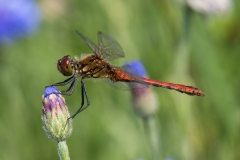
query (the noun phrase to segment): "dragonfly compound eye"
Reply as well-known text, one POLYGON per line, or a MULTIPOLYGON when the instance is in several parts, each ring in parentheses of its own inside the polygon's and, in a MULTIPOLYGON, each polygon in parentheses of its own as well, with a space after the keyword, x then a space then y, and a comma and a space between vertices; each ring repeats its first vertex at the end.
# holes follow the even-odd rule
POLYGON ((72 59, 71 58, 68 54, 67 56, 65 56, 61 59, 59 59, 57 65, 57 69, 65 76, 71 76, 73 73, 72 59))

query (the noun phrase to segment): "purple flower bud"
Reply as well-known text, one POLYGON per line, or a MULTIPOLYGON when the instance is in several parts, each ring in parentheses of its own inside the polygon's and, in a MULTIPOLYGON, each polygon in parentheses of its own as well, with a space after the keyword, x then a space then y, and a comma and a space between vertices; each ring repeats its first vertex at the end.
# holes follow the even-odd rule
POLYGON ((44 125, 43 127, 47 134, 49 138, 53 139, 59 142, 60 141, 64 141, 71 135, 72 129, 72 124, 71 120, 67 121, 67 120, 70 116, 68 109, 65 103, 65 100, 61 95, 56 93, 60 93, 55 87, 51 86, 50 87, 46 87, 46 88, 42 97, 43 108, 42 109, 42 120, 44 125))
POLYGON ((36 2, 32 0, 9 0, 11 1, 4 0, 0 0, 0 43, 7 42, 11 42, 17 38, 24 36, 25 36, 34 32, 35 32, 39 25, 41 18, 40 8, 36 2))
MULTIPOLYGON (((143 118, 146 118, 154 114, 158 109, 158 107, 159 103, 156 95, 155 92, 152 91, 152 89, 145 87, 147 88, 132 88, 132 97, 133 107, 136 113, 137 114, 143 118)), ((126 68, 126 71, 131 74, 134 75, 141 77, 147 77, 147 74, 145 69, 143 65, 140 61, 136 60, 131 62, 125 63, 124 68, 126 68)))

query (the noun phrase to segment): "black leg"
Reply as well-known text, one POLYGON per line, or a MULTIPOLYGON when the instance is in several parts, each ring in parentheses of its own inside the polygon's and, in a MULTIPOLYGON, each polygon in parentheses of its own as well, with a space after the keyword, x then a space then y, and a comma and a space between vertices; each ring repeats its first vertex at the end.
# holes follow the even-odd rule
POLYGON ((68 88, 67 90, 63 91, 61 91, 62 96, 63 95, 67 95, 68 96, 72 95, 73 92, 75 88, 76 82, 76 80, 74 80, 68 88), (68 94, 68 92, 69 92, 69 93, 68 94))
POLYGON ((66 85, 75 80, 75 77, 73 76, 67 79, 62 82, 57 83, 50 86, 62 86, 66 85))
MULTIPOLYGON (((68 88, 67 90, 63 91, 60 92, 62 93, 54 93, 56 94, 60 94, 69 96, 70 95, 73 93, 76 83, 76 80, 74 76, 71 76, 71 77, 67 79, 62 82, 60 82, 50 85, 51 86, 63 86, 68 84, 71 83, 71 84, 68 88), (70 93, 66 93, 69 92, 70 91, 70 93)), ((50 86, 47 86, 44 88, 48 87, 50 86)))
POLYGON ((77 111, 77 112, 72 115, 72 116, 68 118, 68 120, 72 119, 78 114, 88 107, 90 105, 90 101, 88 97, 88 94, 87 94, 85 85, 83 81, 84 80, 81 80, 81 84, 82 96, 82 102, 80 107, 77 111), (84 96, 85 96, 87 101, 87 105, 84 107, 83 108, 84 102, 84 96))

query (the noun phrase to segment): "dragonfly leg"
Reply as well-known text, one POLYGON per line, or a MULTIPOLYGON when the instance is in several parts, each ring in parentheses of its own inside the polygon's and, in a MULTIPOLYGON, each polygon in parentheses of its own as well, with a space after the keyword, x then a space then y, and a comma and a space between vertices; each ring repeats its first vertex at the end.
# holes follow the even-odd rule
POLYGON ((61 91, 62 96, 63 95, 67 95, 68 96, 72 95, 73 92, 75 88, 76 82, 76 80, 74 80, 68 88, 67 90, 63 91, 61 91))
POLYGON ((64 91, 61 92, 63 93, 55 93, 55 94, 70 95, 72 94, 76 83, 76 80, 74 76, 71 77, 67 79, 62 82, 60 82, 44 87, 47 88, 45 87, 56 86, 63 86, 68 84, 71 83, 70 87, 66 90, 64 91), (69 91, 70 91, 70 93, 65 93, 69 91))
POLYGON ((81 84, 82 94, 82 102, 80 107, 77 111, 77 112, 72 115, 72 116, 68 118, 68 120, 72 119, 78 114, 88 107, 90 104, 90 100, 89 100, 85 85, 83 81, 84 80, 81 80, 81 84), (83 107, 84 105, 84 95, 86 97, 87 103, 85 107, 83 107))
POLYGON ((62 82, 59 82, 52 85, 50 86, 62 86, 66 85, 75 80, 75 77, 73 76, 67 79, 62 82))

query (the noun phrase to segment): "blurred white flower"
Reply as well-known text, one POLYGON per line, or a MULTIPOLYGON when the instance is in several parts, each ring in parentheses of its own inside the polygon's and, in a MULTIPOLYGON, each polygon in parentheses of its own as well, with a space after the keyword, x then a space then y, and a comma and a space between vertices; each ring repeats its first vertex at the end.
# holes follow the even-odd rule
POLYGON ((61 19, 66 13, 67 9, 67 1, 61 0, 43 0, 40 2, 42 7, 44 19, 52 21, 51 20, 61 19))
POLYGON ((228 13, 231 10, 232 6, 232 1, 230 0, 187 0, 188 5, 194 10, 197 12, 199 12, 206 15, 213 14, 220 15, 228 13))

